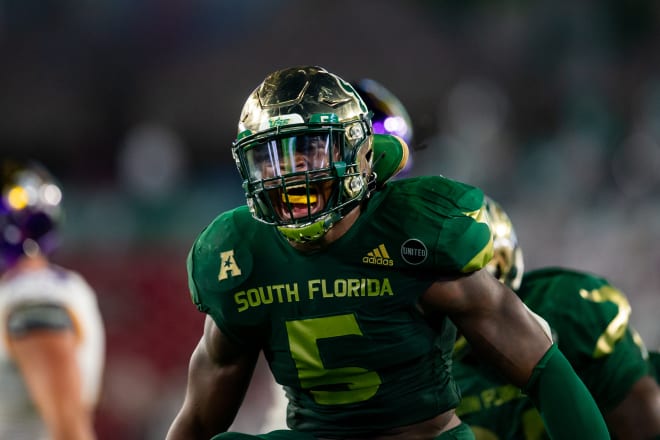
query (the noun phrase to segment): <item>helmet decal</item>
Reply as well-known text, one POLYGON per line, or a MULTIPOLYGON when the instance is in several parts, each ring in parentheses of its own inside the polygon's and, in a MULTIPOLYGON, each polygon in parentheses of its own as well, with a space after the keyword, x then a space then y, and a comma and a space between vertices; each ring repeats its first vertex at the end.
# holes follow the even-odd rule
POLYGON ((302 116, 298 114, 289 114, 285 115, 272 116, 261 122, 263 122, 260 127, 260 130, 263 130, 271 128, 276 127, 294 124, 300 124, 304 123, 302 116))

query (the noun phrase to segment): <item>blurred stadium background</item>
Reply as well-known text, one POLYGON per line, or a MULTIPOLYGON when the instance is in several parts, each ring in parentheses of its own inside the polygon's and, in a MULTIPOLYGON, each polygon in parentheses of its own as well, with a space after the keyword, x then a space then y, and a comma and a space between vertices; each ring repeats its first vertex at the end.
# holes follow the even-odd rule
MULTIPOLYGON (((290 65, 319 64, 349 80, 371 76, 400 97, 414 121, 413 164, 410 174, 441 174, 478 185, 505 206, 516 225, 529 268, 558 264, 603 274, 630 296, 633 309, 632 321, 651 348, 660 348, 660 58, 660 3, 651 1, 578 0, 571 2, 540 1, 416 0, 386 1, 224 0, 104 0, 0 0, 0 44, 1 52, 0 145, 1 153, 39 158, 62 180, 65 192, 65 245, 55 259, 82 272, 98 290, 108 332, 108 357, 104 394, 97 422, 101 439, 161 439, 183 397, 188 357, 201 332, 203 316, 189 303, 184 258, 193 239, 215 215, 244 201, 229 151, 244 99, 268 72, 290 65)), ((258 419, 268 402, 257 389, 252 417, 258 419)))

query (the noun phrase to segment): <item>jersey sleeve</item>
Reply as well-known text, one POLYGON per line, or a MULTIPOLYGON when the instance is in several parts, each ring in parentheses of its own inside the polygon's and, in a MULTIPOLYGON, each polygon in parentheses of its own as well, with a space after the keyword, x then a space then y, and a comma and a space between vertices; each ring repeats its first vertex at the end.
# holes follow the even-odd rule
POLYGON ((521 291, 537 290, 525 302, 549 322, 559 347, 591 392, 601 409, 607 410, 617 405, 626 395, 634 383, 650 371, 643 344, 629 324, 631 308, 625 295, 605 280, 591 275, 567 271, 551 271, 531 276, 530 282, 521 287, 521 291), (553 279, 549 284, 543 279, 553 279))
POLYGON ((460 215, 453 217, 444 229, 444 233, 438 239, 439 256, 452 262, 464 273, 472 272, 483 268, 491 259, 493 255, 493 240, 485 209, 483 205, 483 193, 477 188, 466 187, 465 191, 458 200, 458 205, 461 209, 460 215))
POLYGON ((605 410, 610 410, 619 404, 626 396, 636 382, 645 375, 653 375, 653 369, 649 361, 644 344, 639 335, 633 328, 627 326, 623 337, 616 342, 611 353, 604 356, 602 369, 592 365, 585 375, 593 376, 593 380, 584 379, 598 403, 605 410))
POLYGON ((224 334, 236 341, 245 343, 250 341, 258 335, 260 326, 259 316, 252 314, 244 314, 236 307, 235 294, 241 291, 241 287, 252 271, 252 253, 244 238, 250 232, 242 231, 240 227, 242 215, 237 209, 221 215, 202 231, 190 249, 187 259, 188 285, 192 301, 200 311, 209 315, 224 334))
POLYGON ((31 332, 37 330, 61 331, 66 330, 74 331, 75 327, 71 316, 68 311, 63 305, 56 303, 42 303, 30 304, 28 303, 14 308, 10 313, 7 319, 7 333, 14 337, 20 337, 26 335, 31 332))
POLYGON ((402 223, 401 227, 408 236, 418 238, 428 247, 429 257, 424 262, 423 268, 444 273, 469 273, 483 268, 492 257, 493 251, 492 236, 483 204, 484 194, 479 188, 439 176, 426 176, 399 183, 396 191, 392 191, 394 200, 387 209, 387 214, 402 223))

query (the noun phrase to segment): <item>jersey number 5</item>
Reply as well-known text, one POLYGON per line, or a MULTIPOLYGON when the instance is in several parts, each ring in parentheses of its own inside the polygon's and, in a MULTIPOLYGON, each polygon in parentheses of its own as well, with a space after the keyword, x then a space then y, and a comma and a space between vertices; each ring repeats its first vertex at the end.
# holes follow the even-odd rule
POLYGON ((290 321, 286 322, 290 350, 297 369, 300 382, 302 387, 309 390, 314 399, 317 403, 326 405, 355 403, 367 400, 375 395, 382 381, 377 373, 363 368, 351 366, 329 369, 324 366, 317 341, 324 338, 337 338, 350 335, 362 335, 355 316, 351 314, 333 316, 290 321))

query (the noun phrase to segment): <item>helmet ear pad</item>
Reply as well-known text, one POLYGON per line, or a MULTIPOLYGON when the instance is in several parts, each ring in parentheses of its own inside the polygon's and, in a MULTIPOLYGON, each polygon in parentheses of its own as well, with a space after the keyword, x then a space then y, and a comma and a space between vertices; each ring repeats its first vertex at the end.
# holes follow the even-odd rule
POLYGON ((356 168, 354 175, 344 179, 344 189, 345 195, 349 198, 359 197, 362 193, 372 186, 371 184, 375 179, 373 168, 373 136, 368 136, 362 144, 357 150, 353 160, 356 168))

